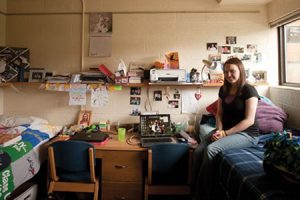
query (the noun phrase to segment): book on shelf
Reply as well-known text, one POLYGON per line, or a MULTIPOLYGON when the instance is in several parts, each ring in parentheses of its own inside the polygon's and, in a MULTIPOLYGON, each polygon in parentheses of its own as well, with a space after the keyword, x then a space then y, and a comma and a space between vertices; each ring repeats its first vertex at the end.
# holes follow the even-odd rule
POLYGON ((70 75, 56 75, 52 76, 49 76, 45 78, 46 82, 49 83, 69 83, 70 79, 70 75))
POLYGON ((114 80, 114 75, 105 65, 101 64, 102 65, 99 65, 98 69, 100 70, 98 71, 102 71, 101 72, 112 80, 114 80))
POLYGON ((142 82, 142 78, 137 76, 132 76, 128 78, 128 82, 131 83, 141 83, 142 82))
POLYGON ((19 134, 15 134, 1 133, 0 136, 0 147, 6 147, 11 145, 14 144, 22 139, 22 136, 19 134))

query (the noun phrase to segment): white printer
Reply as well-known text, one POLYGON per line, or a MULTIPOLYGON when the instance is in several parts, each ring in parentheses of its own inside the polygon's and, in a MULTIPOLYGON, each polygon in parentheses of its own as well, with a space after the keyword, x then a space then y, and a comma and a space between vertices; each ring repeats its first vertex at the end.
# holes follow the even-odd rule
POLYGON ((153 82, 186 82, 186 73, 184 69, 151 69, 150 72, 150 81, 153 82))

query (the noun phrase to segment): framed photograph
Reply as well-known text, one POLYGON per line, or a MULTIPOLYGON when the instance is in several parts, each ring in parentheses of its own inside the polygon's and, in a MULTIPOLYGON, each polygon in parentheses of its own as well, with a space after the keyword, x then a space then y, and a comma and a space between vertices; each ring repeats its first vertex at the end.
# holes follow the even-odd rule
POLYGON ((80 111, 78 118, 78 125, 89 126, 91 121, 92 113, 92 111, 83 110, 85 111, 80 111))
POLYGON ((254 79, 255 83, 267 83, 267 71, 254 71, 253 70, 252 75, 254 79))
POLYGON ((43 82, 45 78, 46 71, 43 69, 31 69, 29 72, 29 82, 43 82))

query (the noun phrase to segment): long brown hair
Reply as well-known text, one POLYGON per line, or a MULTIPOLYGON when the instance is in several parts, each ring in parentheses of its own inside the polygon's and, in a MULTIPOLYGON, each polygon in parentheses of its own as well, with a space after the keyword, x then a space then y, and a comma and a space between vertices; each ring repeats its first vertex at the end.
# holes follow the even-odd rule
MULTIPOLYGON (((237 90, 237 94, 236 92, 235 96, 239 94, 240 94, 241 90, 245 84, 246 82, 246 78, 245 69, 243 64, 241 60, 237 58, 229 58, 224 64, 223 70, 225 73, 225 70, 226 66, 232 64, 236 65, 239 69, 240 73, 240 76, 237 82, 238 83, 237 90)), ((223 91, 226 96, 228 95, 232 86, 225 78, 224 80, 223 91)))

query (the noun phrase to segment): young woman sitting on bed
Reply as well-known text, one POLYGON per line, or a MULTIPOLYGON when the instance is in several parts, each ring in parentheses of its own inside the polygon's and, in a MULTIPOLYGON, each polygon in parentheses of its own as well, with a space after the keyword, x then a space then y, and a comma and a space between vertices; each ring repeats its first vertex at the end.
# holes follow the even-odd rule
POLYGON ((218 108, 216 118, 216 128, 204 124, 200 126, 200 137, 201 141, 194 153, 193 178, 192 189, 195 199, 199 199, 203 200, 208 199, 213 199, 214 189, 214 178, 217 174, 215 169, 214 162, 215 156, 219 153, 228 149, 249 147, 256 144, 258 139, 257 138, 259 132, 255 117, 259 96, 255 88, 252 86, 246 83, 245 72, 243 64, 238 58, 231 58, 224 63, 224 85, 219 89, 218 108))

